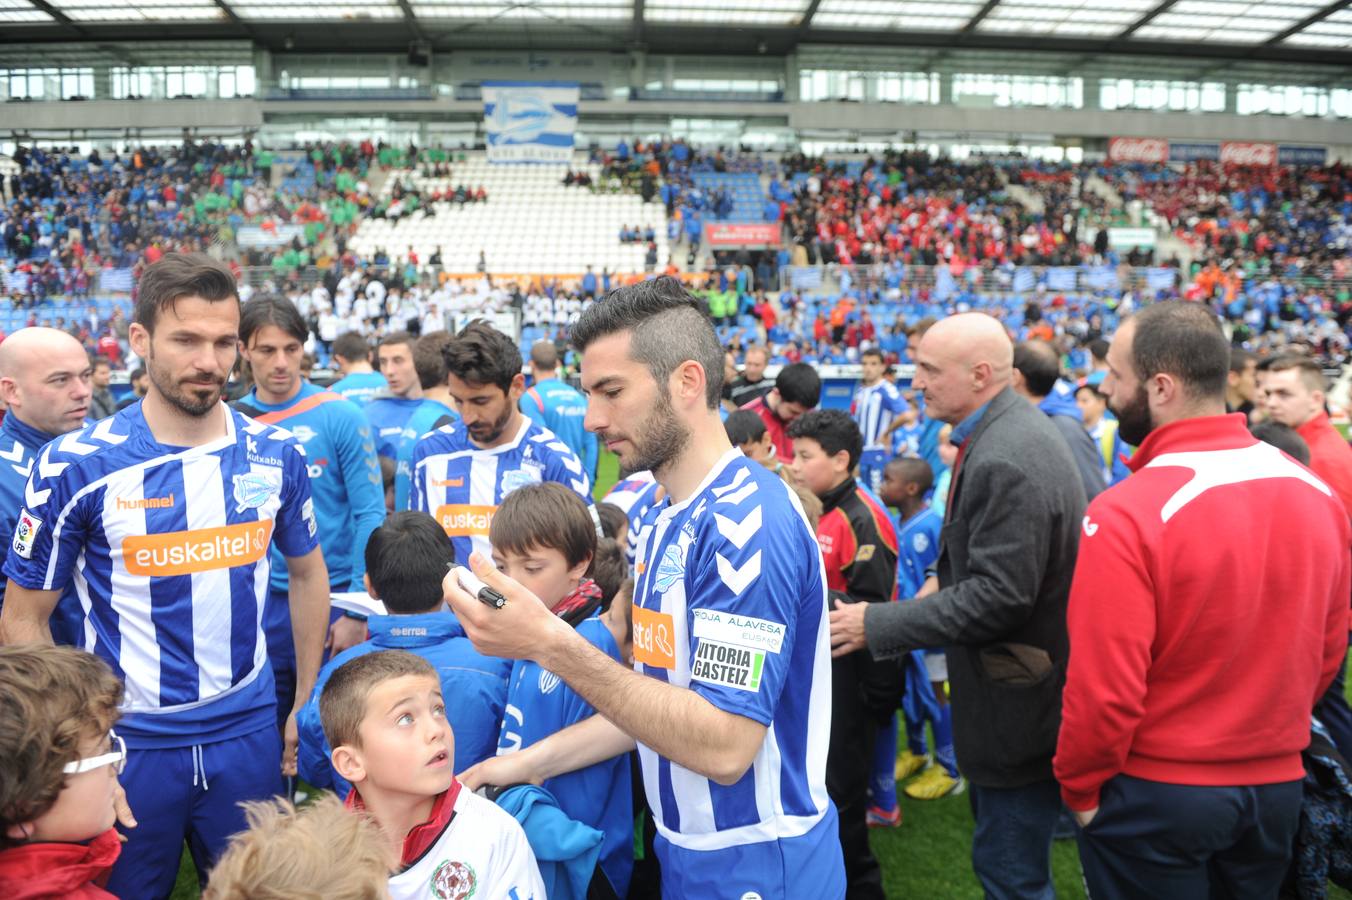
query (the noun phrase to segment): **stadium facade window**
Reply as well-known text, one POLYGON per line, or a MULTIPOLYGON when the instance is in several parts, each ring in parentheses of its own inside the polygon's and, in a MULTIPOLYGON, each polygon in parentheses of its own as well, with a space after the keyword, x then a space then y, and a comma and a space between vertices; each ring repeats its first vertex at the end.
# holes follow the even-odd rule
POLYGON ((959 105, 976 105, 987 102, 996 107, 1039 107, 1079 109, 1083 107, 1083 78, 1048 75, 1022 75, 979 73, 956 73, 953 77, 953 102, 959 105), (963 98, 989 98, 989 100, 969 100, 964 104, 963 98))
POLYGON ((886 72, 830 69, 801 69, 799 75, 799 96, 802 101, 818 101, 893 102, 917 104, 935 104, 939 98, 939 76, 935 73, 911 72, 886 72))
POLYGON ((1220 112, 1225 110, 1225 84, 1218 82, 1202 82, 1120 78, 1105 78, 1100 80, 1100 107, 1105 110, 1129 109, 1186 112, 1220 112))
MULTIPOLYGON (((689 78, 674 78, 672 84, 672 90, 679 92, 724 93, 755 93, 768 94, 779 90, 779 83, 773 80, 728 78, 726 79, 689 78)), ((659 81, 657 90, 662 88, 659 81)))
MULTIPOLYGON (((1240 84, 1237 89, 1236 112, 1241 115, 1265 115, 1325 117, 1331 114, 1338 116, 1329 89, 1311 86, 1284 85, 1240 84)), ((1345 117, 1349 114, 1344 111, 1340 117, 1345 117)), ((1341 105, 1346 111, 1346 100, 1341 105)))
POLYGON ((181 97, 232 99, 252 96, 257 88, 254 66, 169 66, 113 67, 110 71, 112 99, 161 99, 181 97))
POLYGON ((41 68, 0 69, 0 91, 5 99, 49 100, 79 98, 94 99, 94 80, 92 67, 76 68, 45 67, 41 68))

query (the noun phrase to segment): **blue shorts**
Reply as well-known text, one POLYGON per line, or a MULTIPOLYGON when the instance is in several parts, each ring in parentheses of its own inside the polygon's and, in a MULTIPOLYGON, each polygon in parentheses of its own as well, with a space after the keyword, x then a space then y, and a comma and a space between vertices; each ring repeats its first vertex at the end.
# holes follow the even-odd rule
POLYGON ((877 494, 880 489, 884 470, 892 455, 885 449, 876 448, 863 450, 859 460, 860 480, 872 493, 877 494))
POLYGON ((776 900, 801 897, 828 900, 845 897, 846 884, 837 813, 833 802, 820 822, 800 837, 748 844, 718 850, 697 851, 677 847, 658 834, 653 845, 660 863, 663 897, 695 897, 712 900, 744 900, 749 897, 776 900))
POLYGON ((135 829, 121 829, 128 838, 113 869, 106 890, 124 900, 168 897, 174 888, 186 840, 201 882, 224 850, 230 836, 247 827, 240 802, 266 799, 282 792, 281 737, 272 725, 237 738, 194 746, 129 750, 126 767, 119 779, 138 824, 135 829))

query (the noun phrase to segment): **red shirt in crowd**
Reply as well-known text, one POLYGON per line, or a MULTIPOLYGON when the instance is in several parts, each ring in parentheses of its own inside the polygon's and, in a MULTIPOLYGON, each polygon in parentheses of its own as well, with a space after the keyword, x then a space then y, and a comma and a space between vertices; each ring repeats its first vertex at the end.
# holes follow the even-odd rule
POLYGON ((0 852, 0 895, 10 900, 36 900, 40 898, 59 898, 74 900, 113 899, 114 895, 102 889, 121 850, 120 837, 115 829, 109 829, 87 843, 45 842, 23 844, 0 852))
POLYGON ((762 396, 746 404, 740 408, 756 413, 764 423, 770 436, 778 459, 785 464, 790 463, 794 457, 793 441, 787 435, 787 423, 778 416, 766 403, 766 398, 762 396))
POLYGON ((1331 489, 1292 458, 1250 436, 1242 414, 1181 420, 1153 430, 1128 463, 1135 474, 1091 501, 1085 517, 1067 615, 1071 652, 1054 770, 1068 808, 1082 812, 1097 807, 1102 784, 1119 773, 1162 783, 1203 786, 1245 786, 1297 781, 1305 775, 1300 753, 1309 743, 1311 711, 1345 659, 1352 580, 1352 535, 1347 514, 1331 489))

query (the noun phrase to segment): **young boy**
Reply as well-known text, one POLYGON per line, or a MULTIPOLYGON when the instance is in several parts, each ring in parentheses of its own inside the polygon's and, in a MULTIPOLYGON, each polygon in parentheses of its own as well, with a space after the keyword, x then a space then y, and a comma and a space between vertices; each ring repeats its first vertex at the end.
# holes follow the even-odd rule
POLYGON ((354 658, 383 649, 406 649, 427 659, 436 667, 446 696, 456 698, 448 717, 458 739, 454 771, 461 771, 493 754, 506 701, 511 661, 486 657, 475 651, 456 618, 443 606, 440 583, 454 557, 450 541, 435 520, 426 513, 406 511, 395 513, 372 533, 365 550, 367 593, 384 602, 388 615, 370 617, 367 623, 370 638, 333 658, 322 668, 310 698, 297 719, 300 734, 299 765, 302 777, 317 787, 331 787, 344 797, 351 786, 333 771, 321 719, 321 697, 329 678, 337 668, 354 658))
POLYGON ((211 882, 204 894, 205 900, 250 900, 254 898, 321 897, 325 900, 384 900, 389 897, 387 884, 394 861, 389 843, 374 820, 345 810, 341 801, 327 794, 299 810, 283 799, 245 804, 248 830, 237 834, 211 874, 211 882))
POLYGON ((124 688, 102 659, 74 648, 31 645, 0 646, 0 803, 0 895, 10 900, 46 898, 111 898, 102 888, 120 851, 120 838, 114 829, 116 777, 124 765, 127 751, 112 730, 124 688))
MULTIPOLYGON (((596 582, 589 578, 597 552, 596 532, 590 514, 578 496, 560 484, 547 482, 518 488, 503 501, 489 526, 494 562, 502 572, 520 582, 598 648, 622 663, 630 662, 631 645, 629 596, 606 597, 596 582)), ((603 832, 600 867, 617 895, 626 896, 633 867, 633 823, 630 766, 626 754, 542 782, 569 817, 603 832)), ((595 709, 555 676, 532 661, 515 662, 497 752, 501 756, 520 750, 594 714, 595 709)))
MULTIPOLYGON (((958 774, 952 735, 952 719, 946 696, 947 666, 942 650, 910 653, 905 660, 906 691, 903 703, 907 734, 907 748, 898 758, 895 727, 890 732, 890 740, 879 740, 875 762, 875 804, 885 813, 888 798, 895 802, 895 782, 925 770, 904 792, 913 799, 934 799, 963 790, 963 781, 958 774), (932 724, 938 766, 930 766, 923 725, 927 718, 932 724)), ((930 465, 919 458, 900 458, 892 460, 885 469, 881 500, 898 510, 897 525, 899 554, 898 577, 899 596, 905 601, 919 595, 939 554, 942 517, 924 502, 934 480, 930 465)))
MULTIPOLYGON (((823 512, 816 530, 832 602, 888 603, 897 600, 897 537, 888 511, 853 477, 864 443, 857 423, 841 409, 810 410, 790 423, 787 435, 793 440, 793 470, 798 481, 821 500, 823 512)), ((866 649, 833 658, 831 735, 826 765, 826 787, 839 812, 840 838, 850 896, 883 897, 880 866, 870 850, 867 829, 869 775, 876 731, 894 712, 901 687, 901 669, 894 660, 875 660, 866 649)))
POLYGON ((1100 390, 1101 380, 1097 383, 1087 382, 1076 388, 1075 399, 1082 415, 1084 427, 1098 448, 1104 464, 1103 470, 1106 483, 1111 487, 1131 474, 1127 462, 1133 450, 1119 437, 1117 420, 1107 414, 1107 398, 1100 390))
POLYGON ((335 772, 354 786, 346 806, 368 814, 377 822, 399 863, 387 883, 392 900, 434 897, 544 898, 544 888, 536 861, 520 825, 506 811, 461 786, 453 771, 455 736, 449 723, 438 672, 425 658, 403 650, 384 650, 356 657, 335 669, 320 699, 320 710, 335 772))
POLYGON ((731 443, 740 449, 748 458, 760 463, 781 477, 795 492, 811 525, 815 529, 822 516, 822 504, 820 499, 808 489, 798 483, 791 468, 777 458, 771 435, 761 417, 747 410, 739 410, 730 414, 724 422, 725 430, 731 443))

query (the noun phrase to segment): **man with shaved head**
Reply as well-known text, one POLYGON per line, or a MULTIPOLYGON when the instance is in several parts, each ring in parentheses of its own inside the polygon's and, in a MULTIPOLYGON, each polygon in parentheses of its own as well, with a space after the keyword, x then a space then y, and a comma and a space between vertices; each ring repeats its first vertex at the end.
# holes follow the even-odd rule
MULTIPOLYGON (((13 537, 14 526, 34 460, 43 446, 58 436, 82 428, 89 410, 92 388, 92 365, 78 340, 63 331, 42 326, 20 329, 0 343, 0 397, 9 409, 0 427, 0 564, 8 553, 13 537)), ((79 605, 72 596, 63 596, 50 622, 53 638, 58 643, 74 643, 80 614, 79 605)), ((0 574, 0 605, 6 580, 0 574)))
POLYGON ((958 765, 970 784, 974 818, 973 867, 989 898, 1051 898, 1050 848, 1061 805, 1052 771, 1068 652, 1065 614, 1086 497, 1067 444, 1049 418, 1017 395, 1012 387, 1014 348, 999 321, 976 313, 952 316, 930 327, 916 349, 914 387, 923 393, 927 415, 954 425, 950 441, 957 446, 935 578, 930 578, 913 603, 839 605, 831 614, 831 640, 837 656, 867 646, 878 658, 930 647, 944 647, 948 661, 958 765))

